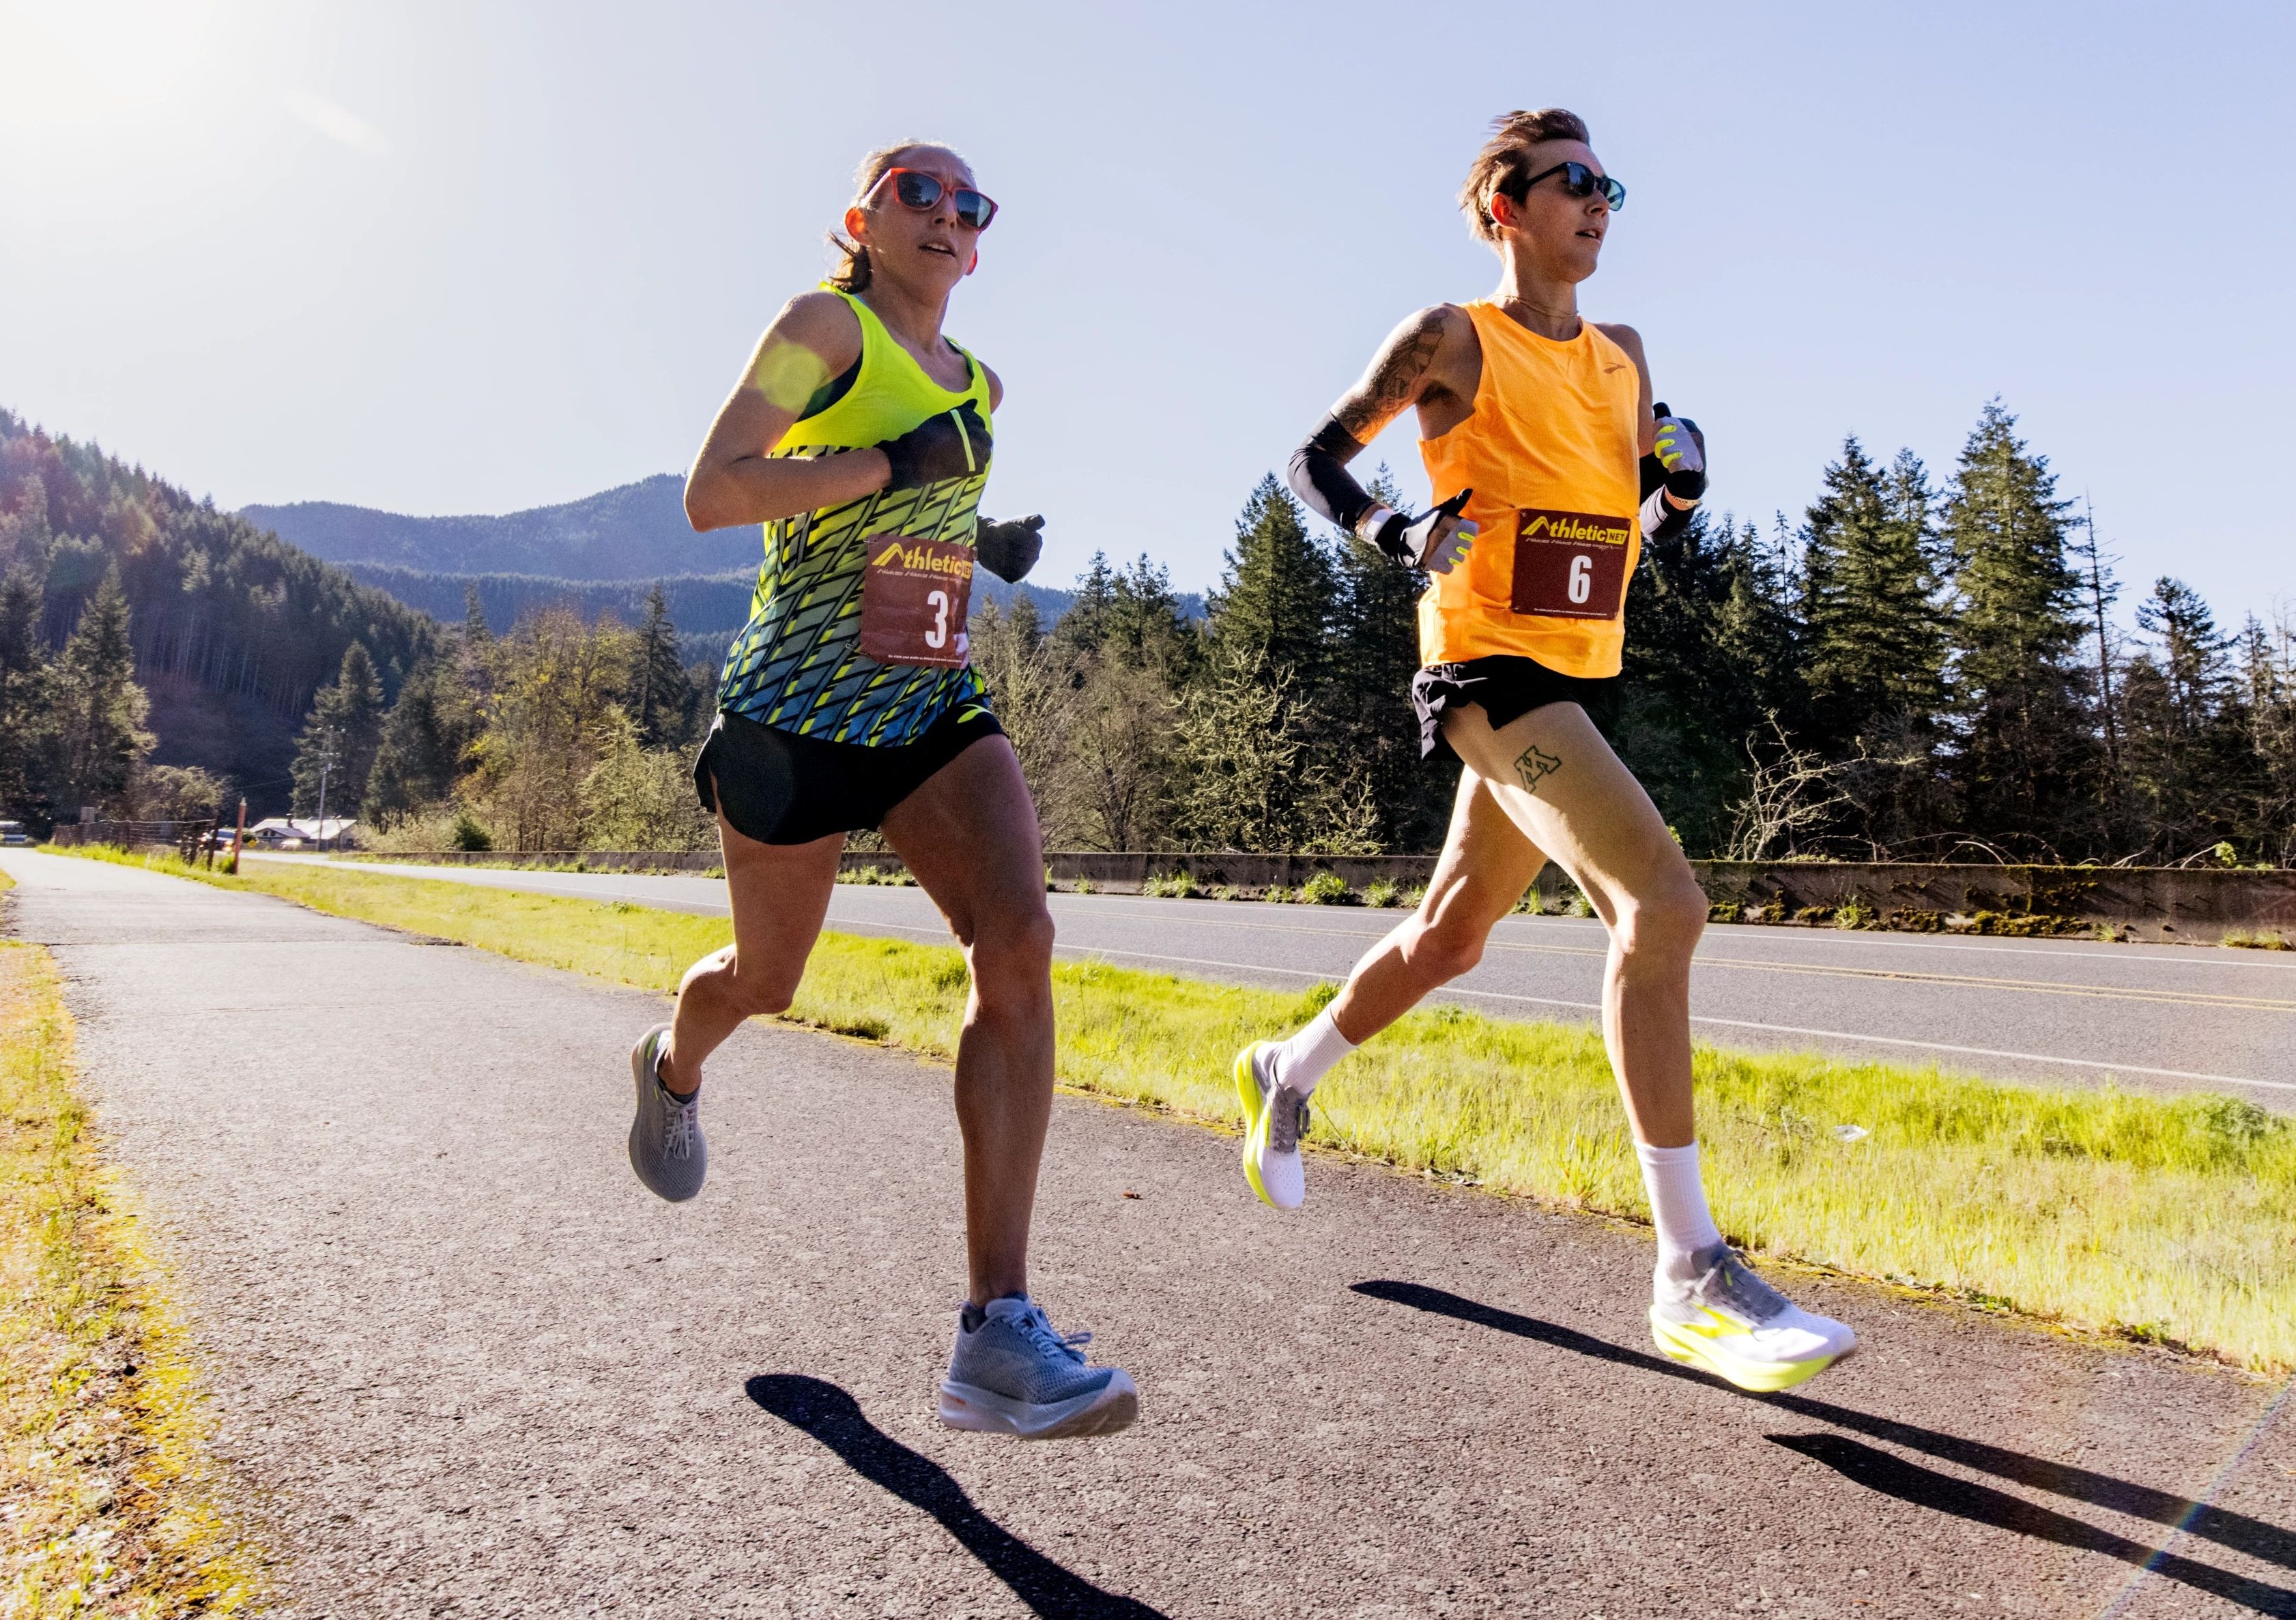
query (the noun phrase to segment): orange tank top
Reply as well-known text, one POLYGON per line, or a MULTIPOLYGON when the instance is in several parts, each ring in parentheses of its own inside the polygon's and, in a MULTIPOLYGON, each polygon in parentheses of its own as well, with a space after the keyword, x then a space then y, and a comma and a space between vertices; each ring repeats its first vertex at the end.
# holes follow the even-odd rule
POLYGON ((1531 332, 1488 301, 1465 305, 1481 342, 1481 377, 1470 418, 1419 446, 1438 501, 1466 487, 1474 491, 1464 512, 1480 529, 1466 561, 1434 581, 1419 603, 1422 661, 1431 666, 1494 655, 1525 655, 1560 673, 1578 677, 1612 676, 1621 668, 1624 597, 1639 554, 1637 460, 1641 384, 1632 358, 1589 321, 1566 343, 1531 332))

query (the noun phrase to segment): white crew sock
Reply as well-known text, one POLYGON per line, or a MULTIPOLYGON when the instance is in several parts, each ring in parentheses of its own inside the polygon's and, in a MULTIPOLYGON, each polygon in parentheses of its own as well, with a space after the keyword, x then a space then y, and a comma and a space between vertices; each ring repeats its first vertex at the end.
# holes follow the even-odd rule
POLYGON ((1339 1032, 1328 1005, 1288 1040, 1276 1043, 1268 1059, 1268 1072, 1277 1085, 1303 1099, 1310 1094, 1324 1074, 1346 1055, 1357 1049, 1339 1032))
POLYGON ((1702 1185, 1697 1144, 1666 1149, 1637 1141, 1636 1150, 1651 1205, 1658 1240, 1658 1274, 1675 1281, 1691 1280, 1690 1257, 1697 1251, 1721 1242, 1723 1238, 1711 1215, 1702 1185))

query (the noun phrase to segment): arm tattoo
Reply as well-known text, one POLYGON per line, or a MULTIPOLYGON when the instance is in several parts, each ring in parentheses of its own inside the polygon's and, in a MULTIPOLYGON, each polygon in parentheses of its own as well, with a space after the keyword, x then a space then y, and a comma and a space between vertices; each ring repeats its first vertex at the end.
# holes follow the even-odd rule
POLYGON ((1527 791, 1536 794, 1538 782, 1545 777, 1559 771, 1562 764, 1559 757, 1546 753, 1533 743, 1514 763, 1514 768, 1527 791))
POLYGON ((1446 323, 1446 311, 1439 305, 1423 311, 1407 328, 1392 337, 1375 359, 1370 375, 1343 400, 1334 412, 1334 420, 1360 443, 1366 443, 1416 397, 1419 388, 1440 346, 1446 323))

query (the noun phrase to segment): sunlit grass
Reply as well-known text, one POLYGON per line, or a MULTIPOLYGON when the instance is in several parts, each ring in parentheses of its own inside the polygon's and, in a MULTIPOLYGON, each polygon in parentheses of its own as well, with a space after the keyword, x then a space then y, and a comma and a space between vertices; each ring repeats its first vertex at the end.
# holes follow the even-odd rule
MULTIPOLYGON (((1702 1046, 1696 1055, 1701 1123, 1718 1219, 1747 1248, 1872 1278, 1937 1289, 2089 1330, 2177 1345, 2267 1370, 2296 1365, 2296 1144, 2287 1123, 2236 1099, 2017 1087, 1936 1070, 1800 1054, 1749 1054, 1702 1046)), ((1641 1183, 1599 1037, 1583 1027, 1505 1021, 1446 1006, 1414 1013, 1349 1060, 1316 1093, 1316 1144, 1529 1197, 1638 1219, 1647 1215, 1641 1183)), ((1239 1122, 1227 1063, 1244 1041, 1289 1031, 1332 993, 1327 986, 1301 996, 1083 962, 1056 966, 1060 1079, 1072 1088, 1231 1126, 1239 1122)), ((260 865, 231 882, 352 917, 458 940, 524 960, 667 992, 691 961, 731 938, 726 920, 325 868, 260 865)), ((791 1019, 950 1057, 966 978, 954 949, 826 934, 814 953, 791 1019)))
POLYGON ((73 1032, 53 962, 38 945, 0 940, 0 1392, 5 1423, 5 1515, 0 1515, 0 1611, 12 1616, 226 1615, 242 1609, 255 1593, 259 1562, 220 1504, 184 1331, 167 1300, 165 1280, 139 1248, 136 1223, 119 1182, 99 1158, 71 1078, 73 1032))

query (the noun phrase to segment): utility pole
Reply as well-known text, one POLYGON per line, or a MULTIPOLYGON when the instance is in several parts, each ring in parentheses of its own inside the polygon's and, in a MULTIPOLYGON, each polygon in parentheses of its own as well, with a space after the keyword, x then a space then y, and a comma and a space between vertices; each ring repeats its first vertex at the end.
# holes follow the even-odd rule
POLYGON ((245 833, 246 800, 242 796, 238 802, 237 820, 233 847, 230 871, 235 875, 239 870, 245 833))

